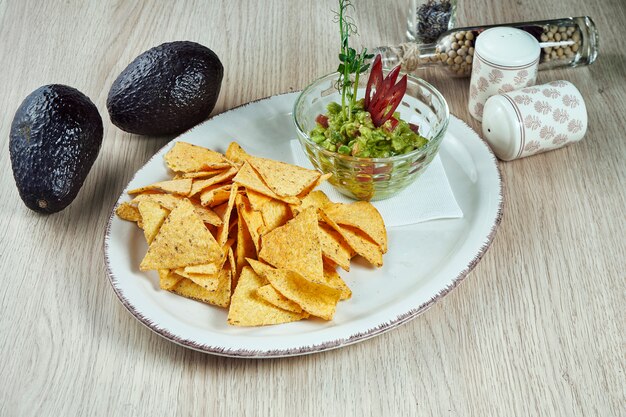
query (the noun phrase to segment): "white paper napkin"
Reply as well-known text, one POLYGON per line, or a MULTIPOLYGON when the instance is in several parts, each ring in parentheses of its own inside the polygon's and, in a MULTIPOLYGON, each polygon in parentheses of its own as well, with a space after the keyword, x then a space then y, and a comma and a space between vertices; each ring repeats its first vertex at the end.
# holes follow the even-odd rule
MULTIPOLYGON (((454 196, 439 155, 436 155, 426 171, 412 184, 395 196, 385 200, 371 202, 381 214, 387 227, 408 225, 437 219, 450 218, 462 218, 463 214, 454 196)), ((298 140, 292 140, 290 144, 292 153, 296 164, 312 170, 313 166, 302 149, 298 140)), ((324 183, 319 188, 334 202, 350 203, 354 201, 335 190, 329 183, 324 183)))

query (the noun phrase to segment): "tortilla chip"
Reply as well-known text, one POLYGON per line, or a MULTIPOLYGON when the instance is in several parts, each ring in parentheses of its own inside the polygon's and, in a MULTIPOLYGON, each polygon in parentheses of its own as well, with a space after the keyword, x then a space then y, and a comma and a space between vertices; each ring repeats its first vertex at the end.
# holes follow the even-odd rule
MULTIPOLYGON (((209 263, 187 266, 183 268, 176 269, 176 273, 191 280, 195 283, 210 291, 214 290, 217 288, 220 271, 223 269, 232 245, 234 241, 230 239, 222 248, 222 256, 214 261, 209 263)), ((232 267, 231 271, 235 271, 232 267)))
POLYGON ((250 164, 246 162, 239 170, 238 174, 233 178, 233 182, 235 182, 246 188, 246 190, 252 190, 272 198, 284 201, 290 204, 299 204, 300 202, 299 198, 292 196, 279 196, 268 187, 263 181, 257 172, 252 168, 250 164))
POLYGON ((228 201, 230 195, 231 185, 229 184, 224 184, 220 183, 211 186, 203 190, 200 194, 200 201, 203 206, 216 206, 225 202, 228 201))
POLYGON ((130 221, 137 222, 141 220, 141 216, 138 210, 135 206, 128 202, 124 202, 119 205, 116 209, 116 215, 124 220, 130 221))
POLYGON ((345 300, 351 298, 352 294, 351 290, 336 270, 334 266, 324 263, 324 282, 321 282, 330 287, 335 288, 340 290, 341 292, 340 300, 345 300))
POLYGON ((223 307, 229 307, 232 293, 232 287, 231 289, 232 281, 231 277, 232 275, 232 270, 229 268, 224 268, 220 273, 219 278, 219 282, 218 287, 215 291, 214 298, 213 296, 212 304, 223 307))
MULTIPOLYGON (((171 211, 175 208, 182 199, 182 197, 168 194, 139 194, 131 202, 131 204, 137 204, 142 201, 152 201, 158 203, 164 208, 171 211)), ((218 226, 222 224, 221 218, 210 209, 202 206, 193 201, 190 202, 194 205, 195 212, 199 215, 203 222, 213 225, 218 226)))
POLYGON ((228 234, 229 238, 236 239, 237 229, 238 220, 238 216, 236 214, 235 216, 231 216, 228 234))
POLYGON ((383 255, 381 247, 379 245, 372 241, 361 232, 349 226, 339 226, 329 217, 322 208, 319 212, 325 222, 340 234, 351 248, 358 254, 365 258, 369 262, 373 265, 380 267, 383 265, 382 255, 383 255))
MULTIPOLYGON (((340 300, 350 299, 352 293, 345 281, 340 276, 336 270, 335 264, 331 262, 324 262, 323 267, 323 278, 319 280, 314 280, 306 279, 309 281, 336 289, 341 292, 340 300)), ((268 265, 253 259, 249 259, 248 261, 257 274, 265 278, 268 272, 276 269, 268 265)), ((272 301, 268 300, 266 301, 270 302, 272 301)))
POLYGON ((363 201, 359 201, 349 204, 334 203, 324 207, 324 211, 336 223, 342 226, 351 226, 360 230, 376 243, 382 248, 383 253, 387 253, 387 235, 383 219, 379 212, 371 203, 363 201))
POLYGON ((164 208, 171 211, 177 206, 184 197, 168 194, 144 193, 136 196, 131 200, 131 204, 136 205, 143 201, 149 201, 154 202, 160 204, 164 208))
MULTIPOLYGON (((224 172, 226 168, 218 168, 214 169, 195 172, 188 172, 180 175, 180 178, 185 178, 198 179, 211 177, 217 174, 224 172)), ((228 165, 228 170, 230 167, 230 165, 228 165)))
POLYGON ((173 269, 195 264, 208 263, 220 257, 222 253, 219 246, 198 215, 194 212, 194 206, 186 199, 181 201, 178 205, 169 215, 164 222, 149 248, 147 253, 140 265, 140 270, 159 269, 173 269))
POLYGON ((247 263, 246 258, 256 258, 257 254, 256 246, 253 241, 246 222, 243 220, 241 212, 238 211, 238 219, 236 243, 235 253, 236 267, 236 277, 238 277, 242 269, 247 263))
POLYGON ((271 200, 262 206, 261 212, 265 226, 262 233, 266 233, 276 228, 284 225, 287 221, 291 219, 291 211, 288 204, 278 200, 271 200))
POLYGON ((272 286, 285 297, 301 306, 303 310, 315 316, 328 320, 332 320, 335 312, 336 306, 341 296, 341 290, 334 288, 308 280, 296 272, 285 269, 277 269, 268 271, 265 276, 272 286))
POLYGON ((297 196, 317 181, 321 174, 317 171, 286 163, 279 161, 263 158, 255 157, 249 157, 248 162, 258 173, 266 185, 276 194, 280 196, 297 196))
POLYGON ((239 164, 243 164, 247 159, 250 155, 246 153, 240 145, 235 142, 231 142, 228 147, 225 154, 226 158, 231 161, 239 164))
POLYGON ((264 205, 269 202, 274 200, 270 197, 250 189, 246 189, 246 194, 250 202, 252 209, 257 211, 261 211, 264 205))
POLYGON ((259 259, 264 261, 278 268, 288 269, 297 272, 304 277, 311 280, 319 280, 323 279, 322 251, 318 235, 318 218, 316 209, 310 207, 285 224, 262 236, 262 247, 259 253, 259 259))
POLYGON ((212 208, 216 214, 221 218, 219 219, 223 219, 223 218, 228 206, 227 202, 222 204, 221 204, 212 208))
POLYGON ((244 267, 239 278, 239 282, 232 297, 228 317, 228 323, 237 326, 257 326, 277 324, 298 321, 309 316, 306 312, 296 313, 284 310, 273 305, 260 298, 257 294, 258 289, 265 283, 250 267, 244 267))
POLYGON ((180 276, 191 281, 195 284, 203 288, 208 291, 213 291, 217 290, 219 283, 219 273, 214 274, 210 275, 204 274, 190 274, 186 272, 183 268, 179 268, 173 271, 180 276))
POLYGON ((355 253, 342 236, 330 226, 324 223, 319 223, 318 234, 322 250, 322 254, 325 259, 328 259, 339 266, 346 271, 350 271, 350 259, 353 257, 355 253))
POLYGON ((164 158, 168 167, 174 171, 187 173, 192 172, 201 171, 207 168, 224 168, 230 166, 223 155, 219 153, 206 148, 194 145, 184 142, 177 142, 167 153, 164 158))
POLYGON ((151 244, 165 220, 170 213, 169 210, 162 208, 160 204, 155 203, 151 201, 143 201, 137 205, 143 224, 143 231, 147 243, 151 244))
POLYGON ((176 194, 184 196, 188 196, 191 190, 192 184, 192 179, 175 179, 155 183, 142 187, 128 191, 128 194, 138 194, 143 193, 147 191, 158 191, 171 194, 176 194))
POLYGON ((193 181, 189 195, 189 196, 193 196, 215 184, 219 184, 232 178, 236 175, 238 170, 235 168, 231 168, 226 170, 219 174, 209 178, 205 179, 197 180, 193 181))
POLYGON ((192 265, 184 267, 184 272, 188 274, 213 275, 217 274, 223 267, 227 258, 228 252, 230 248, 234 242, 233 240, 229 240, 221 247, 222 255, 218 258, 211 262, 203 264, 192 265))
POLYGON ((351 247, 360 255, 373 265, 379 267, 383 266, 382 250, 379 245, 372 241, 358 229, 347 226, 341 226, 341 233, 351 247))
POLYGON ((228 264, 231 271, 231 289, 232 287, 233 291, 237 284, 238 278, 236 261, 233 248, 230 246, 228 252, 227 258, 228 260, 228 264))
POLYGON ((210 291, 195 283, 189 279, 185 278, 181 279, 179 282, 171 291, 179 295, 192 299, 221 307, 228 307, 230 303, 230 296, 231 292, 230 288, 231 282, 229 269, 225 269, 220 272, 217 287, 214 291, 210 291))
POLYGON ((237 209, 241 219, 245 222, 255 248, 256 253, 260 252, 261 242, 261 233, 264 227, 264 222, 261 213, 251 209, 248 199, 239 193, 236 198, 237 209))
POLYGON ((322 190, 317 190, 313 191, 303 198, 302 198, 300 206, 294 207, 294 214, 298 213, 309 207, 322 208, 328 205, 333 203, 322 190))
POLYGON ((235 204, 235 199, 237 195, 238 189, 238 184, 233 184, 230 191, 230 194, 226 209, 222 218, 222 225, 218 229, 217 236, 216 240, 220 246, 224 246, 228 238, 229 227, 232 210, 235 204))
POLYGON ((285 297, 281 294, 273 287, 269 284, 260 287, 257 291, 257 295, 269 303, 284 310, 290 311, 296 313, 301 313, 303 310, 298 304, 292 301, 285 297))
POLYGON ((235 238, 229 238, 223 248, 225 261, 224 259, 224 264, 231 268, 234 271, 236 267, 236 262, 235 262, 233 245, 235 244, 235 238))
POLYGON ((223 266, 223 262, 224 262, 223 258, 212 263, 187 266, 183 269, 186 274, 207 275, 216 275, 220 271, 223 266))
POLYGON ((324 173, 326 174, 321 174, 319 178, 309 186, 302 191, 298 196, 300 198, 304 198, 314 190, 320 185, 329 179, 333 175, 330 173, 324 173))
POLYGON ((247 260, 249 264, 253 269, 255 273, 262 277, 264 277, 266 273, 270 271, 275 270, 275 268, 270 265, 267 264, 255 259, 249 258, 247 260))
POLYGON ((177 274, 173 270, 165 269, 159 269, 158 272, 160 280, 160 288, 165 290, 169 290, 175 287, 183 278, 183 277, 177 274))

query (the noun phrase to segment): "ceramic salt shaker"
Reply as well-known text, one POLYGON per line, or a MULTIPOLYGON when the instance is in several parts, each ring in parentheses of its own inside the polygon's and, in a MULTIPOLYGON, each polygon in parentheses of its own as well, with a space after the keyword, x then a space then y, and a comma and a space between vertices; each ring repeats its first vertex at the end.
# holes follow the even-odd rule
POLYGON ((541 85, 528 87, 488 98, 484 111, 482 125, 484 137, 498 158, 507 161, 520 158, 558 148, 582 140, 587 128, 587 115, 585 103, 578 89, 571 82, 560 80, 541 85))
POLYGON ((468 106, 470 114, 477 120, 482 120, 484 105, 488 98, 494 95, 516 90, 531 85, 535 83, 541 49, 537 40, 530 34, 522 30, 510 27, 497 27, 486 30, 476 40, 470 84, 470 95, 468 106))

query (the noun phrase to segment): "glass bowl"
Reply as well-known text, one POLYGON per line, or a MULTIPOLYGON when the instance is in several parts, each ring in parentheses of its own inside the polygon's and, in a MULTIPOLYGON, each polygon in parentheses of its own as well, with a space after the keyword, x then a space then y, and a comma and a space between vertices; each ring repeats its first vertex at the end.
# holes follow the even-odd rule
MULTIPOLYGON (((360 158, 332 152, 315 143, 308 134, 316 127, 316 116, 327 112, 326 106, 333 101, 340 103, 341 97, 335 86, 339 74, 335 72, 318 79, 303 90, 296 100, 293 111, 293 117, 300 143, 308 158, 318 171, 333 174, 329 181, 339 192, 353 199, 371 201, 389 198, 407 187, 421 175, 436 155, 449 123, 449 109, 446 101, 439 91, 424 80, 408 75, 406 94, 396 111, 400 113, 402 120, 419 125, 419 133, 430 141, 425 146, 406 154, 383 158, 360 158)), ((360 77, 358 98, 363 98, 368 76, 360 77)))

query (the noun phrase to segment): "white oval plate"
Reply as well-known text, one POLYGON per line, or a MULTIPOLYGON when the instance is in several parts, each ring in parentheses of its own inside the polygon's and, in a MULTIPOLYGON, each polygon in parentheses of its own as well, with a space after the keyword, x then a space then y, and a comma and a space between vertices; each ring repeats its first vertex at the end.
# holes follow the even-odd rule
MULTIPOLYGON (((457 118, 451 117, 448 133, 440 147, 440 155, 455 196, 464 214, 464 218, 432 221, 408 226, 388 228, 389 249, 382 268, 374 269, 355 261, 349 273, 343 272, 342 276, 353 291, 352 299, 340 302, 333 321, 307 320, 288 324, 251 328, 238 328, 227 324, 227 310, 187 299, 159 289, 158 274, 154 271, 140 272, 138 266, 147 249, 143 234, 133 223, 121 220, 112 211, 105 235, 105 259, 111 284, 123 305, 142 323, 163 337, 186 347, 213 354, 236 357, 279 357, 313 353, 340 347, 368 339, 398 326, 417 316, 453 289, 474 267, 490 245, 501 218, 503 201, 501 180, 494 155, 476 133, 457 118)), ((298 93, 288 93, 253 102, 216 116, 175 139, 160 150, 137 172, 116 203, 130 200, 126 190, 169 178, 162 158, 175 141, 181 140, 224 152, 230 142, 235 139, 251 154, 291 162, 290 140, 297 137, 291 118, 292 108, 298 93)))

